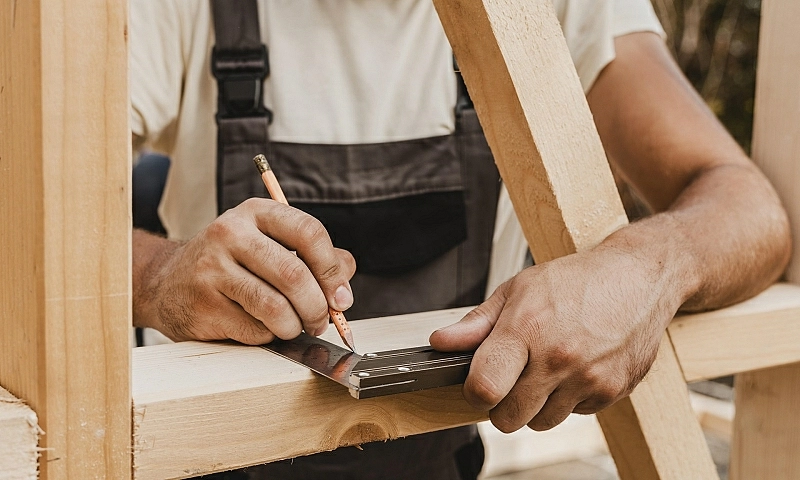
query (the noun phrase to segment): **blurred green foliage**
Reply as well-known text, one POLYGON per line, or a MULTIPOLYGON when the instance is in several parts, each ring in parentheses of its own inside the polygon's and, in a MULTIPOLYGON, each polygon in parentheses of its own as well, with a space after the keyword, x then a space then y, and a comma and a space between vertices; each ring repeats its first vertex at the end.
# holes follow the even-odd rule
POLYGON ((709 106, 713 110, 744 149, 749 152, 751 141, 761 0, 651 0, 668 36, 668 43, 682 69, 709 106))

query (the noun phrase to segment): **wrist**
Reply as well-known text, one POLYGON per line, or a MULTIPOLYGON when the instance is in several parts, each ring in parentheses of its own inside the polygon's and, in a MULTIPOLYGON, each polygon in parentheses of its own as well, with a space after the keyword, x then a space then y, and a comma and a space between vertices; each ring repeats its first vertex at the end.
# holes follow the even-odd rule
POLYGON ((160 321, 158 303, 158 295, 165 265, 174 252, 182 244, 136 229, 133 232, 132 293, 133 325, 137 327, 148 327, 160 330, 160 321))
POLYGON ((661 308, 669 312, 665 321, 664 328, 681 306, 700 291, 702 284, 702 273, 701 266, 693 252, 687 245, 687 240, 683 234, 680 223, 668 213, 663 213, 629 225, 613 233, 597 247, 598 251, 624 258, 617 263, 625 276, 642 283, 661 308))

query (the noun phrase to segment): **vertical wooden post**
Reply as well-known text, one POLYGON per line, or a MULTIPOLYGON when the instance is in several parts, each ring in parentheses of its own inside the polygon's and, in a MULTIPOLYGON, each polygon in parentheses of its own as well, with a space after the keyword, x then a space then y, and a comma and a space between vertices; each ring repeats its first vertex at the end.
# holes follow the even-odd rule
MULTIPOLYGON (((786 274, 787 280, 793 283, 800 283, 800 29, 796 26, 800 15, 800 2, 793 0, 763 0, 762 5, 762 20, 760 34, 753 145, 753 157, 775 186, 790 216, 794 243, 794 254, 786 274)), ((741 374, 736 377, 736 412, 731 464, 731 479, 738 480, 769 478, 775 480, 800 478, 800 410, 796 407, 800 396, 800 363, 741 374)))
POLYGON ((127 80, 127 2, 123 0, 1 0, 0 5, 0 224, 0 384, 35 409, 43 431, 40 470, 43 478, 130 478, 131 407, 130 394, 130 140, 127 80))
MULTIPOLYGON (((536 261, 540 263, 595 246, 612 232, 627 223, 596 129, 550 0, 433 0, 475 104, 480 120, 536 261)), ((682 479, 718 478, 699 426, 691 409, 685 384, 669 340, 665 337, 657 360, 649 376, 630 397, 598 415, 622 479, 682 479)))

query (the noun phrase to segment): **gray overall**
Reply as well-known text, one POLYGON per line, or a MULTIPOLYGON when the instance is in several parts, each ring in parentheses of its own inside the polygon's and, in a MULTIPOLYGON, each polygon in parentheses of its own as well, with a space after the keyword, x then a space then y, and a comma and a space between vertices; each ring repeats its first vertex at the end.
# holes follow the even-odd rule
MULTIPOLYGON (((317 145, 270 142, 267 133, 272 114, 263 104, 261 85, 269 73, 267 51, 260 38, 256 0, 211 0, 216 36, 212 67, 219 86, 218 114, 218 208, 221 213, 251 196, 268 196, 251 160, 256 154, 265 152, 291 204, 317 217, 326 226, 336 246, 352 251, 359 268, 351 281, 356 304, 345 313, 351 320, 479 304, 484 298, 496 206, 500 186, 498 174, 475 113, 466 95, 460 95, 454 135, 415 140, 363 145, 317 145)), ((459 480, 476 478, 483 462, 483 447, 474 425, 396 440, 362 445, 363 449, 347 448, 228 473, 226 478, 281 479, 420 479, 459 480)))

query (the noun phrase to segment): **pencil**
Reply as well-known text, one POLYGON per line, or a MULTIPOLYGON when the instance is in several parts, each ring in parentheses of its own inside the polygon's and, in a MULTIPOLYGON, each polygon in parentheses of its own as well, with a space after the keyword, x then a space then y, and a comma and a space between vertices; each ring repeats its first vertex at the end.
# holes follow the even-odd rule
MULTIPOLYGON (((272 199, 282 204, 289 205, 287 200, 265 156, 259 153, 253 160, 261 175, 261 177, 272 199)), ((343 313, 334 309, 329 306, 329 314, 343 342, 355 353, 354 342, 352 332, 343 313)))

